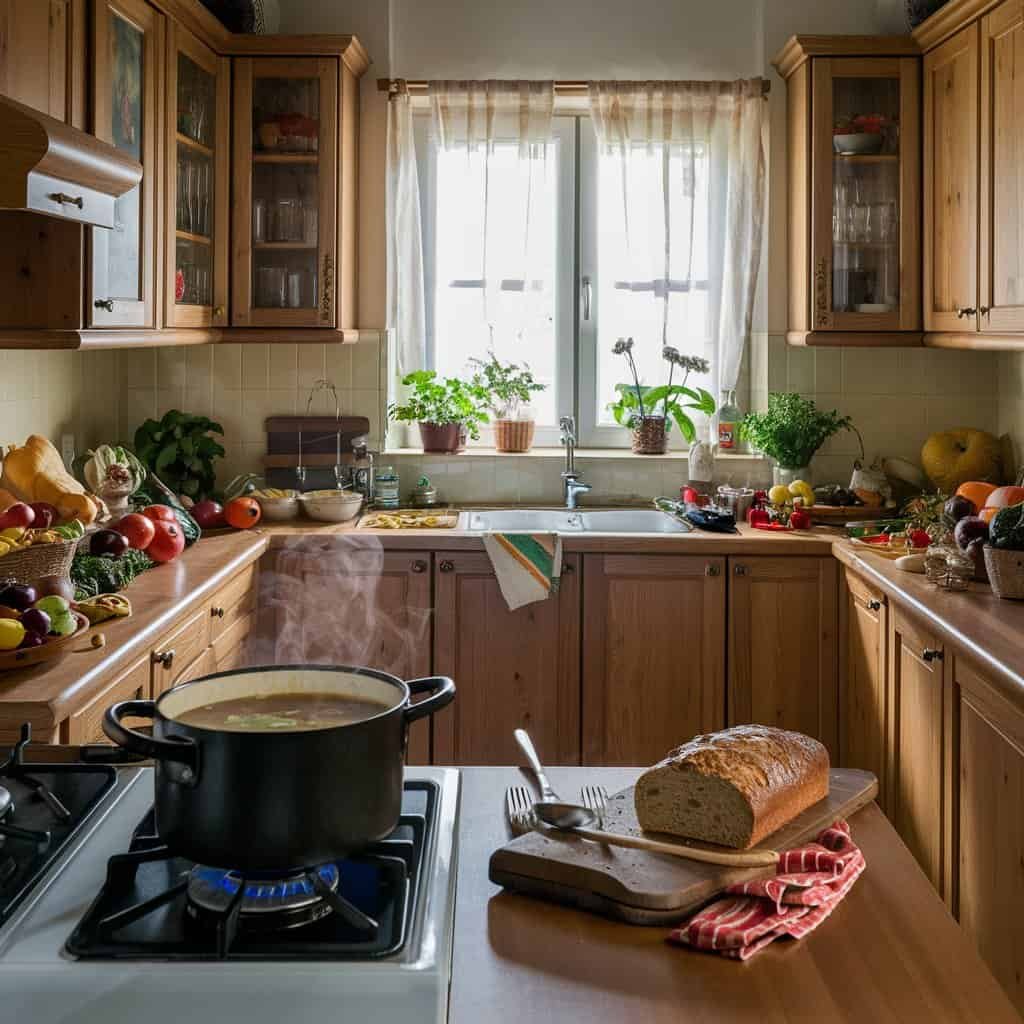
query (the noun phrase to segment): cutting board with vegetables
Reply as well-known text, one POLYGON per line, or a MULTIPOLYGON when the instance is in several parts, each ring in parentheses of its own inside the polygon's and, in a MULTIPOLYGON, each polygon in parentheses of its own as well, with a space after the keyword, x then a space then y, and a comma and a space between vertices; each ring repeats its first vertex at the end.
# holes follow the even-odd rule
MULTIPOLYGON (((677 922, 732 884, 772 874, 775 868, 728 868, 640 850, 613 847, 585 840, 570 834, 548 829, 519 836, 492 854, 488 873, 492 882, 511 890, 573 906, 638 925, 664 925, 677 922)), ((754 849, 784 850, 808 841, 838 818, 847 818, 874 799, 878 790, 877 778, 869 772, 852 769, 833 769, 830 773, 830 795, 798 816, 754 849)), ((642 836, 634 811, 632 786, 610 797, 604 827, 608 831, 642 836)), ((651 837, 671 842, 675 837, 657 835, 651 837)), ((688 844, 721 849, 707 844, 688 844)))

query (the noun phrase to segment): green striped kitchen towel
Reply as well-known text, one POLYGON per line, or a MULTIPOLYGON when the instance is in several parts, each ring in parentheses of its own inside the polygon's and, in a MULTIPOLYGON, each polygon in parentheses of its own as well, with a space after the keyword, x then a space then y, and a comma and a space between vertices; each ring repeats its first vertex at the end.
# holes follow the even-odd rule
POLYGON ((545 599, 558 590, 562 561, 562 542, 559 534, 546 532, 529 534, 492 532, 484 535, 483 540, 503 595, 511 611, 524 605, 545 599))

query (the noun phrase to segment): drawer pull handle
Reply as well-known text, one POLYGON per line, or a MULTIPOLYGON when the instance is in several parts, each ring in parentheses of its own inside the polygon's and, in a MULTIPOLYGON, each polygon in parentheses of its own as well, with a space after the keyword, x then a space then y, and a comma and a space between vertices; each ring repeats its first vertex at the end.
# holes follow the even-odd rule
POLYGON ((561 568, 561 575, 563 576, 572 574, 575 570, 575 567, 569 563, 563 562, 561 568))
POLYGON ((411 569, 412 573, 421 574, 427 571, 427 563, 423 560, 414 560, 411 564, 411 569))
POLYGON ((721 573, 721 567, 716 564, 708 564, 705 568, 705 575, 709 577, 718 577, 721 573))
POLYGON ((976 315, 978 311, 975 307, 956 307, 956 317, 959 319, 976 315))
POLYGON ((72 196, 62 192, 48 193, 48 198, 60 205, 71 205, 76 206, 80 210, 84 208, 84 199, 80 196, 72 196))
POLYGON ((739 577, 746 576, 748 572, 747 566, 741 564, 734 566, 734 575, 739 577))
POLYGON ((102 309, 113 314, 115 305, 114 300, 110 298, 105 299, 98 299, 94 301, 94 307, 98 309, 102 309))
POLYGON ((439 565, 440 572, 449 573, 454 571, 455 567, 453 561, 445 559, 441 561, 439 565))
POLYGON ((877 599, 872 599, 867 602, 867 609, 874 611, 878 611, 881 609, 882 605, 881 601, 877 599))
POLYGON ((215 618, 223 619, 226 610, 222 607, 211 607, 211 616, 215 618))
POLYGON ((929 648, 925 648, 922 652, 922 657, 925 662, 943 661, 944 655, 942 650, 929 648))
POLYGON ((172 648, 161 652, 154 652, 152 658, 154 664, 161 665, 167 668, 171 668, 176 651, 172 648))

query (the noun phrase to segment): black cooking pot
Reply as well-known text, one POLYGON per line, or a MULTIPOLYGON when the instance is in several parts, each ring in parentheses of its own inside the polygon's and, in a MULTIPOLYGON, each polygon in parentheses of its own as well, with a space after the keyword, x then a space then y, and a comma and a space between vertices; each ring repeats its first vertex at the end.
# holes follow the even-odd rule
POLYGON ((390 834, 399 820, 409 722, 434 714, 453 700, 456 688, 450 678, 434 677, 405 682, 384 672, 364 668, 296 665, 262 667, 212 674, 172 688, 155 700, 118 702, 107 710, 103 725, 106 736, 126 750, 155 759, 155 813, 158 833, 173 852, 206 865, 258 874, 297 870, 330 861, 390 834), (386 710, 354 723, 304 731, 228 731, 187 725, 175 720, 186 712, 221 700, 301 692, 329 693, 375 701, 386 710), (121 723, 125 717, 153 718, 153 736, 131 730, 121 723), (409 696, 426 692, 434 695, 413 705, 409 696))

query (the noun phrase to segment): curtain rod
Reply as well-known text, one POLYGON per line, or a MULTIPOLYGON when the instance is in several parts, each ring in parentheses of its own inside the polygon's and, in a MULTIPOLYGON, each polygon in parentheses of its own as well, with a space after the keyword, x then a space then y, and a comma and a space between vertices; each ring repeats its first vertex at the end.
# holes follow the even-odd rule
MULTIPOLYGON (((425 93, 428 88, 428 82, 424 80, 415 80, 379 78, 377 82, 378 91, 385 92, 392 96, 405 92, 418 94, 425 93)), ((589 82, 580 80, 554 81, 554 90, 557 95, 572 95, 587 94, 589 82)), ((771 81, 765 78, 762 83, 762 93, 767 96, 771 87, 771 81)))

